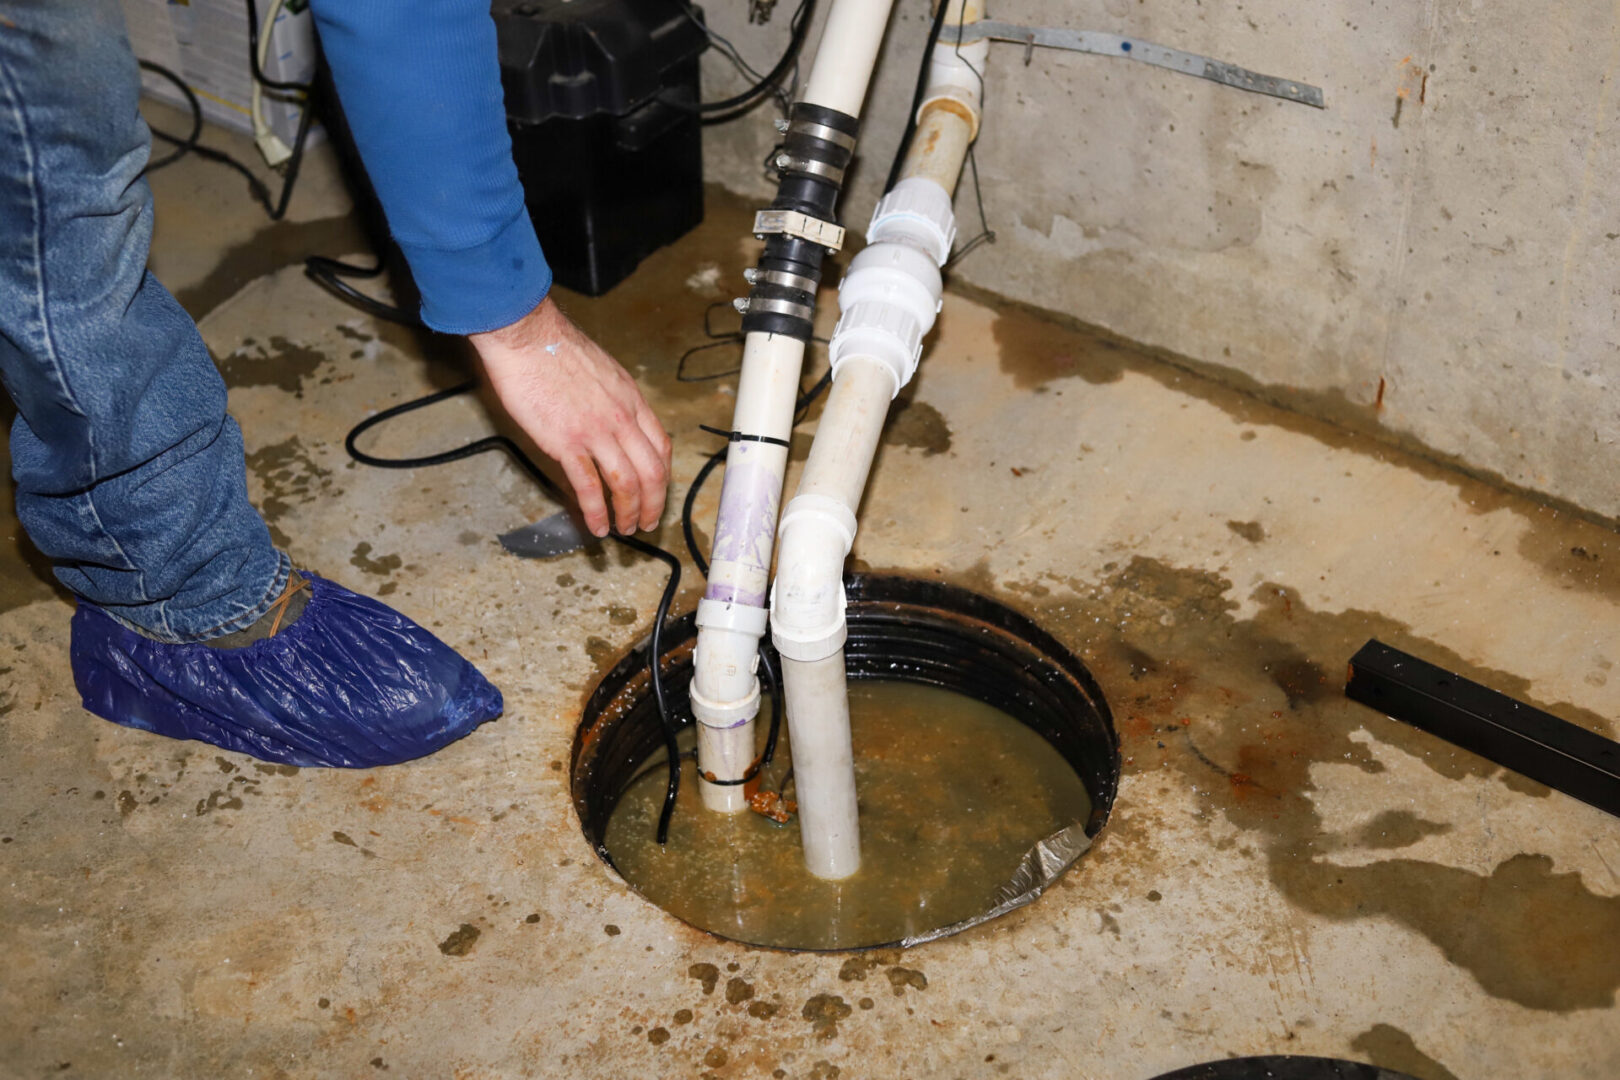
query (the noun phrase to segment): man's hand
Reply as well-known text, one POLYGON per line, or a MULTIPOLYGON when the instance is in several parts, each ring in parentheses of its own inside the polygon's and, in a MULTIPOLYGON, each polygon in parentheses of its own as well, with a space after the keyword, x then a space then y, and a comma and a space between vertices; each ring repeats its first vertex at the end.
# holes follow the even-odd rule
POLYGON ((544 452, 560 463, 579 503, 587 527, 598 537, 607 536, 610 524, 602 486, 604 478, 611 494, 614 521, 622 534, 655 527, 664 509, 671 448, 669 439, 627 371, 580 330, 548 298, 521 320, 500 330, 470 335, 495 391, 506 410, 544 452))

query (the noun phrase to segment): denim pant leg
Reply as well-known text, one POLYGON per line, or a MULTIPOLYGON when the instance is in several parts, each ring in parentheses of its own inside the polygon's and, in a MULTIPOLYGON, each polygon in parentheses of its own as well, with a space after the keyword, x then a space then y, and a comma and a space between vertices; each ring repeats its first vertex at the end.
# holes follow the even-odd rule
POLYGON ((53 561, 58 578, 76 594, 160 641, 199 641, 251 625, 285 585, 289 565, 247 497, 241 432, 226 412, 226 389, 192 320, 145 268, 154 216, 149 188, 142 177, 151 139, 137 108, 139 80, 117 0, 0 0, 0 377, 19 410, 10 435, 18 515, 32 542, 53 561))

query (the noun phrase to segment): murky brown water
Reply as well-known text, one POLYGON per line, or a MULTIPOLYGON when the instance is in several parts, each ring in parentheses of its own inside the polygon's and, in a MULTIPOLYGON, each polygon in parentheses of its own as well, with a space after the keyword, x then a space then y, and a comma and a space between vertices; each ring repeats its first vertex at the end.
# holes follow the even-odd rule
MULTIPOLYGON (((861 812, 863 866, 854 877, 835 883, 815 878, 803 867, 797 817, 781 827, 756 814, 718 815, 702 809, 693 764, 688 759, 667 848, 660 849, 653 838, 666 780, 662 768, 650 771, 625 793, 607 829, 606 844, 620 873, 652 902, 693 924, 741 941, 784 948, 846 948, 893 942, 981 914, 1036 841, 1088 815, 1090 802, 1081 782, 1061 756, 1033 730, 985 704, 941 689, 905 683, 861 681, 851 683, 851 715, 861 812)), ((792 760, 786 738, 763 786, 776 791, 792 760)))

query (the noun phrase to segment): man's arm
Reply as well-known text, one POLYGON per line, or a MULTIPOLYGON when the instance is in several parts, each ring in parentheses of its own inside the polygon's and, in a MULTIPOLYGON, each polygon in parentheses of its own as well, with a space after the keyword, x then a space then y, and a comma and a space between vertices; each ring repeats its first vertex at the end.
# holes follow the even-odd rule
POLYGON ((588 527, 599 536, 609 531, 599 474, 612 492, 615 521, 622 532, 655 525, 664 507, 669 441, 626 371, 563 316, 548 297, 552 278, 526 211, 507 133, 494 27, 487 0, 312 0, 311 6, 348 122, 395 239, 405 254, 422 297, 422 320, 437 331, 469 335, 503 404, 541 449, 559 461, 573 486, 588 527))

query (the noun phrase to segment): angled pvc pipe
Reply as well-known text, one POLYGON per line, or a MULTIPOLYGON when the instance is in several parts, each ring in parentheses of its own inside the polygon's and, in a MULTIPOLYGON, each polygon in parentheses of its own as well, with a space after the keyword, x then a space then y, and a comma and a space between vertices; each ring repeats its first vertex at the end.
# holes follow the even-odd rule
MULTIPOLYGON (((956 231, 951 199, 968 149, 978 130, 986 42, 959 46, 937 43, 930 62, 929 81, 899 181, 878 204, 867 234, 869 244, 852 260, 839 292, 841 316, 829 348, 834 380, 798 489, 782 515, 777 573, 770 615, 774 643, 781 655, 786 710, 793 753, 802 844, 808 870, 825 879, 845 878, 860 869, 860 838, 843 650, 846 632, 842 571, 856 533, 856 515, 890 403, 916 372, 922 340, 934 323, 942 295, 941 267, 948 258, 956 231)), ((979 0, 950 0, 944 20, 951 25, 973 23, 984 16, 979 0)))

